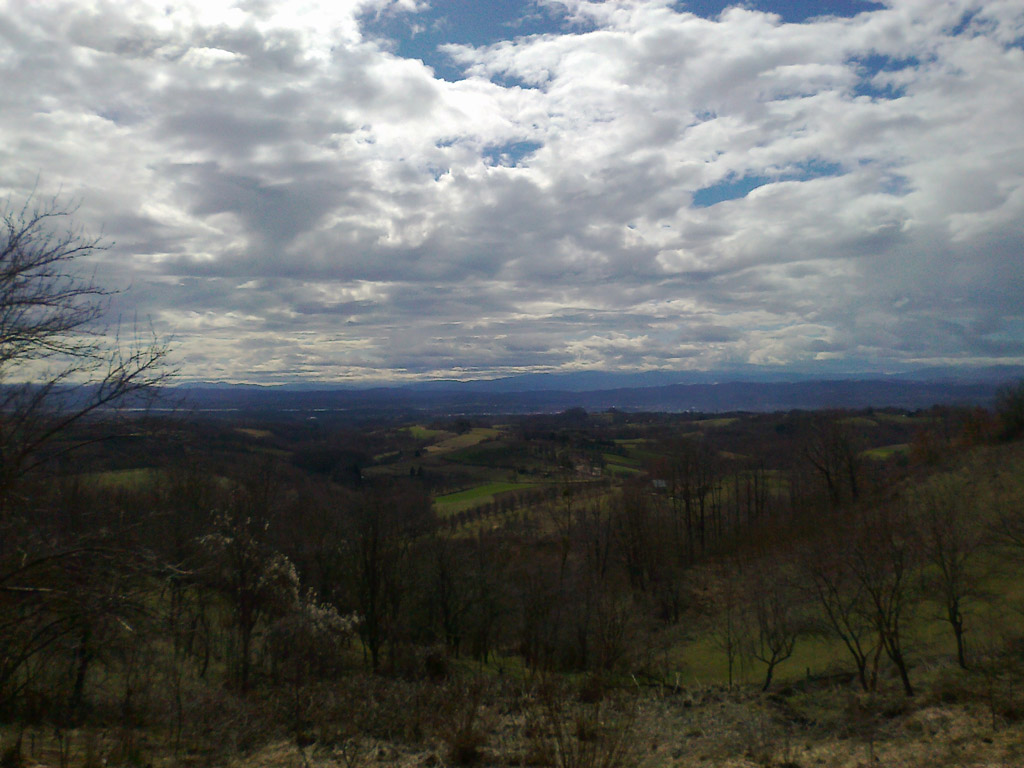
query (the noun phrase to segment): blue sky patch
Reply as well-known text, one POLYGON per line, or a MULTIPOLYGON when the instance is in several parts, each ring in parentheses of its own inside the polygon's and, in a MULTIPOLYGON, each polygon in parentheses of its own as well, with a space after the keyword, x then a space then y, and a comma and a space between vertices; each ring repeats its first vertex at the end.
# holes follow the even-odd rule
POLYGON ((431 164, 427 169, 435 181, 439 181, 444 176, 450 173, 450 169, 446 167, 442 167, 431 164))
POLYGON ((485 4, 474 0, 435 0, 427 10, 417 13, 391 11, 378 14, 369 10, 360 15, 359 22, 363 35, 390 41, 395 53, 404 58, 418 59, 434 69, 436 75, 450 81, 464 79, 464 71, 439 47, 451 44, 471 45, 477 47, 530 35, 561 31, 565 16, 529 0, 489 0, 485 4))
MULTIPOLYGON (((980 9, 970 9, 965 11, 958 23, 950 31, 950 36, 955 37, 963 35, 974 36, 992 33, 998 26, 994 19, 986 19, 982 17, 980 9)), ((1006 44, 1006 48, 1024 49, 1024 34, 1006 44)))
POLYGON ((505 144, 486 147, 482 154, 485 163, 490 166, 515 167, 525 158, 542 147, 541 143, 530 141, 522 141, 518 142, 510 142, 505 144))
POLYGON ((843 176, 844 171, 842 165, 816 158, 796 164, 795 169, 781 176, 779 180, 790 181, 806 181, 819 178, 843 176))
MULTIPOLYGON (((422 61, 433 69, 438 77, 451 81, 465 79, 464 70, 441 49, 444 45, 457 44, 479 47, 530 35, 565 32, 567 27, 567 16, 555 6, 542 5, 533 0, 489 0, 485 4, 474 0, 434 0, 429 8, 417 13, 393 9, 380 12, 368 10, 359 15, 360 28, 367 37, 381 40, 399 56, 422 61)), ((785 23, 797 23, 821 16, 852 17, 862 12, 876 10, 885 5, 868 0, 833 0, 825 4, 817 0, 755 0, 741 4, 735 0, 689 0, 675 3, 674 9, 707 18, 716 18, 727 8, 738 5, 779 15, 785 23)), ((516 81, 508 84, 530 87, 527 83, 516 81)))
POLYGON ((903 89, 887 84, 880 86, 872 82, 873 78, 880 73, 901 71, 905 69, 919 67, 921 63, 917 57, 895 58, 874 53, 866 56, 854 57, 848 60, 857 67, 860 78, 854 89, 855 96, 867 96, 878 99, 891 99, 898 98, 903 95, 903 89))
POLYGON ((735 0, 688 0, 675 3, 676 10, 686 11, 705 18, 717 18, 725 8, 740 6, 760 11, 778 14, 785 23, 800 23, 816 17, 833 16, 848 18, 853 17, 863 12, 877 10, 885 7, 883 3, 866 0, 831 0, 825 3, 820 0, 753 0, 753 2, 739 2, 735 0))
POLYGON ((760 175, 747 175, 740 178, 731 173, 726 179, 710 186, 697 190, 693 197, 693 207, 698 208, 709 207, 721 202, 743 198, 753 190, 772 181, 769 177, 760 175))
POLYGON ((964 13, 959 22, 951 31, 951 36, 957 36, 962 34, 967 31, 978 14, 980 12, 976 9, 970 9, 964 13))
POLYGON ((819 178, 842 176, 845 170, 838 164, 816 158, 797 164, 790 170, 774 178, 768 175, 750 174, 741 177, 731 174, 720 182, 698 190, 694 193, 692 205, 696 208, 709 207, 718 203, 745 197, 754 189, 776 181, 807 181, 819 178))
POLYGON ((509 88, 518 87, 523 89, 540 90, 542 87, 537 84, 509 74, 503 73, 494 75, 490 78, 492 82, 504 88, 509 88))

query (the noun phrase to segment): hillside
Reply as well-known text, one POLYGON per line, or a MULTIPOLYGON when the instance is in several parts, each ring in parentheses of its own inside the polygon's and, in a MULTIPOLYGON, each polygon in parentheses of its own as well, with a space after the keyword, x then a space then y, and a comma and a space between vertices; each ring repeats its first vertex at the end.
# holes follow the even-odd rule
POLYGON ((576 383, 568 389, 538 389, 533 387, 561 384, 559 379, 539 378, 524 382, 443 382, 395 387, 333 389, 243 386, 182 386, 171 397, 201 412, 239 413, 328 412, 337 417, 368 421, 389 417, 398 419, 418 416, 554 413, 578 406, 590 410, 616 409, 653 412, 771 412, 797 409, 891 407, 920 410, 936 404, 990 406, 1003 379, 995 378, 978 381, 885 379, 849 379, 778 382, 739 381, 716 383, 696 383, 590 389, 611 379, 596 379, 592 384, 576 383))
POLYGON ((75 428, 76 456, 27 478, 5 506, 0 611, 4 626, 0 672, 0 737, 5 765, 404 765, 711 766, 999 765, 1018 761, 1024 720, 1020 560, 1024 555, 1024 444, 1007 440, 1013 412, 935 407, 754 413, 690 414, 567 411, 545 414, 364 423, 288 417, 139 419, 131 432, 105 440, 102 420, 75 428))

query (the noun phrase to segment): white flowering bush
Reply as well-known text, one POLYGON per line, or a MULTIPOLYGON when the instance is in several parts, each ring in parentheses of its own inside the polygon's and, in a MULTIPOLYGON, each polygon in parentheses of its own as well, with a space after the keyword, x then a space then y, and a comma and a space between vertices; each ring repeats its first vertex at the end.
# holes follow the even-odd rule
POLYGON ((291 612, 275 621, 267 633, 265 648, 268 664, 275 679, 296 684, 304 684, 311 681, 335 676, 343 668, 346 652, 350 649, 356 628, 356 616, 341 615, 332 604, 319 602, 316 593, 310 590, 291 612))
POLYGON ((230 650, 237 683, 243 690, 249 687, 254 645, 258 633, 269 624, 296 611, 299 602, 299 575, 290 559, 269 547, 264 538, 268 524, 230 513, 216 513, 214 517, 214 532, 199 540, 209 557, 206 573, 208 584, 226 598, 229 619, 234 631, 234 643, 230 650))

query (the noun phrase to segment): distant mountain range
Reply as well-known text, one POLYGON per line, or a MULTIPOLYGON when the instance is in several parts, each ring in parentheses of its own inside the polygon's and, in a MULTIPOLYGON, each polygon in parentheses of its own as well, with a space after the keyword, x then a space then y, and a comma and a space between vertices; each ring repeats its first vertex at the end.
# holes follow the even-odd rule
POLYGON ((396 389, 420 391, 441 391, 518 392, 541 391, 585 392, 617 389, 658 387, 678 384, 761 383, 792 383, 814 381, 905 381, 959 383, 1001 383, 1024 378, 1024 366, 944 367, 918 368, 900 372, 883 373, 867 370, 860 372, 844 371, 828 374, 818 371, 767 370, 760 366, 745 366, 716 371, 652 371, 629 373, 590 370, 561 373, 531 373, 498 378, 469 380, 443 379, 397 384, 384 380, 349 383, 325 382, 300 382, 284 384, 236 384, 220 382, 191 382, 183 386, 190 388, 238 389, 253 388, 298 391, 322 391, 396 389))
POLYGON ((324 411, 390 415, 421 413, 436 415, 511 414, 556 412, 579 406, 593 412, 611 409, 675 412, 772 411, 803 409, 887 407, 918 409, 938 405, 990 405, 999 385, 1024 377, 1024 369, 998 368, 965 372, 936 369, 886 377, 826 379, 808 377, 785 381, 733 379, 715 382, 712 374, 687 374, 688 382, 677 381, 684 375, 659 372, 640 374, 589 372, 574 374, 533 374, 494 380, 468 381, 435 381, 394 386, 348 388, 326 385, 274 386, 214 384, 193 384, 176 387, 173 394, 188 408, 203 411, 324 411))

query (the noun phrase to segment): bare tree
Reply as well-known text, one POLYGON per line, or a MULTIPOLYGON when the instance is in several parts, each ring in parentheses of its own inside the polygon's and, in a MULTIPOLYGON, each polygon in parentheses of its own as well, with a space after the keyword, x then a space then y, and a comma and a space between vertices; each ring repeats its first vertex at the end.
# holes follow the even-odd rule
POLYGON ((42 203, 31 197, 24 205, 0 204, 0 414, 0 503, 5 509, 15 483, 29 471, 93 438, 70 439, 71 428, 92 414, 106 412, 153 391, 170 376, 166 345, 152 340, 122 343, 118 335, 101 326, 111 292, 77 269, 77 263, 105 247, 101 240, 88 235, 72 221, 73 209, 61 205, 55 198, 42 203))
POLYGON ((380 671, 382 651, 388 646, 392 653, 389 662, 394 663, 394 651, 398 641, 402 606, 409 596, 409 559, 412 546, 417 538, 430 532, 435 522, 428 497, 423 496, 418 488, 398 485, 388 489, 370 489, 345 512, 348 534, 340 553, 347 564, 349 587, 349 607, 358 613, 358 633, 370 658, 371 666, 374 672, 380 671))
POLYGON ((767 691, 771 684, 776 668, 792 656, 798 638, 805 630, 804 602, 794 586, 795 581, 789 565, 793 555, 789 543, 774 530, 762 529, 752 531, 752 541, 729 563, 738 589, 740 620, 739 648, 748 658, 764 665, 765 675, 762 690, 767 691))
POLYGON ((425 599, 432 624, 437 625, 448 652, 458 658, 466 630, 465 625, 473 609, 476 590, 472 579, 468 578, 469 563, 465 546, 450 532, 443 532, 439 530, 425 544, 419 555, 423 562, 423 573, 421 578, 424 583, 425 599))
POLYGON ((838 520, 805 546, 799 559, 799 566, 805 591, 818 603, 827 632, 840 639, 854 660, 860 685, 866 693, 876 686, 878 662, 882 650, 870 596, 853 567, 851 533, 849 526, 838 520))
POLYGON ((737 567, 730 563, 723 562, 712 568, 708 574, 711 598, 718 607, 718 614, 711 626, 711 637, 716 647, 724 653, 726 659, 728 684, 729 688, 733 687, 736 664, 741 658, 742 645, 747 634, 742 607, 742 589, 737 567))
POLYGON ((748 610, 752 617, 753 630, 747 638, 747 650, 750 656, 765 665, 765 678, 761 691, 767 691, 771 684, 776 667, 792 656, 801 627, 793 592, 790 588, 786 577, 776 563, 764 562, 758 565, 762 569, 754 581, 748 583, 748 610))
POLYGON ((931 567, 924 574, 926 594, 942 604, 944 621, 949 623, 956 641, 958 665, 962 668, 967 669, 964 608, 982 594, 982 574, 980 570, 980 554, 982 527, 972 516, 967 506, 970 491, 962 477, 944 476, 936 478, 919 489, 914 498, 922 518, 920 528, 923 557, 931 567))
POLYGON ((851 566, 855 579, 866 594, 871 620, 874 624, 883 650, 898 671, 905 693, 912 697, 915 693, 909 677, 906 643, 907 639, 905 626, 914 608, 916 577, 919 571, 920 549, 913 523, 909 520, 905 509, 893 505, 862 511, 856 521, 851 551, 851 566))
POLYGON ((109 660, 110 651, 132 635, 147 612, 146 599, 156 573, 145 553, 135 546, 135 527, 106 491, 82 488, 78 483, 64 481, 49 491, 33 486, 34 515, 22 515, 17 526, 7 526, 0 541, 7 554, 0 561, 0 708, 24 698, 27 692, 50 699, 56 716, 69 722, 84 714, 87 678, 96 666, 109 660), (54 679, 52 671, 64 667, 66 675, 54 679))
POLYGON ((105 245, 73 223, 73 210, 54 199, 45 202, 32 197, 22 205, 0 202, 0 637, 0 687, 16 694, 31 676, 34 663, 62 644, 71 644, 77 657, 71 704, 79 708, 102 622, 131 608, 128 592, 111 575, 132 572, 136 555, 110 532, 118 527, 89 518, 90 510, 59 490, 49 477, 33 472, 76 448, 110 434, 108 428, 81 430, 91 415, 111 416, 117 406, 136 402, 171 375, 165 364, 167 346, 152 341, 126 344, 101 325, 111 293, 77 267, 105 245), (84 574, 96 576, 79 583, 84 574))
POLYGON ((1007 467, 999 467, 985 503, 991 507, 992 521, 990 525, 992 537, 1009 555, 1015 561, 1020 562, 1024 561, 1024 511, 1018 501, 1024 493, 1024 483, 1015 471, 1007 471, 1007 467))
POLYGON ((802 452, 805 459, 825 484, 830 504, 834 507, 840 506, 847 494, 850 500, 856 502, 859 497, 859 482, 860 468, 859 453, 854 432, 847 417, 840 413, 816 414, 810 421, 802 452))
POLYGON ((705 554, 710 538, 720 529, 720 472, 715 454, 702 440, 683 439, 668 445, 672 458, 668 466, 668 490, 674 516, 673 535, 679 557, 687 563, 692 563, 697 554, 705 554), (685 543, 681 540, 685 533, 685 543))

